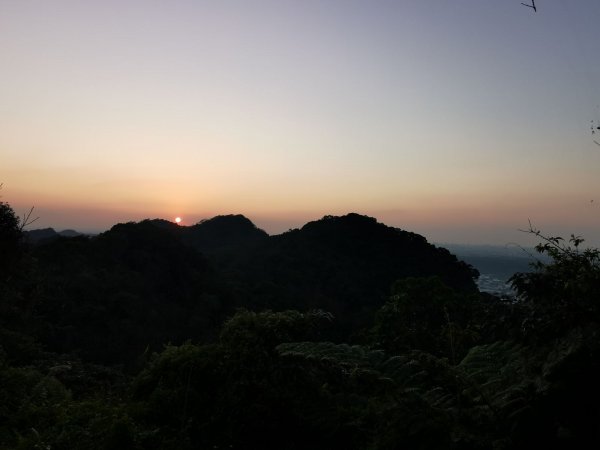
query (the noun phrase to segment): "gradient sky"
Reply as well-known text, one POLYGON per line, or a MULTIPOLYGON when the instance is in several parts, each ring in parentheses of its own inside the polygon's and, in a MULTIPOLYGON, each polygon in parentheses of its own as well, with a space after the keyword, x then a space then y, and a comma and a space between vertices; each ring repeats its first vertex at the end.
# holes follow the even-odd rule
POLYGON ((439 242, 504 244, 528 239, 516 229, 526 228, 529 221, 549 234, 582 234, 597 246, 600 241, 600 147, 591 140, 590 120, 600 121, 600 2, 596 0, 537 0, 538 14, 520 5, 520 0, 303 0, 245 1, 157 0, 133 1, 0 0, 0 177, 2 198, 20 213, 35 205, 39 219, 35 226, 98 231, 123 221, 181 216, 185 225, 217 214, 242 213, 271 233, 278 233, 328 214, 363 213, 439 242))

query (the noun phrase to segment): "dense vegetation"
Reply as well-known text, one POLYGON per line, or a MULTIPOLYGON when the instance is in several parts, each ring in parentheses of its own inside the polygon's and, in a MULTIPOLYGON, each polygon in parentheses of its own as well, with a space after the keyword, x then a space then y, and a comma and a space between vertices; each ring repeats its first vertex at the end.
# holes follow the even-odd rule
POLYGON ((539 263, 534 272, 513 276, 518 299, 502 299, 478 292, 473 280, 478 273, 443 249, 432 246, 419 235, 386 226, 364 216, 327 217, 272 238, 241 216, 223 216, 185 228, 158 219, 118 225, 96 237, 65 237, 47 233, 32 246, 9 204, 0 203, 0 449, 373 449, 438 449, 585 448, 597 443, 600 414, 600 342, 598 334, 600 278, 599 251, 580 248, 582 239, 543 238, 538 249, 552 256, 549 263, 539 263))

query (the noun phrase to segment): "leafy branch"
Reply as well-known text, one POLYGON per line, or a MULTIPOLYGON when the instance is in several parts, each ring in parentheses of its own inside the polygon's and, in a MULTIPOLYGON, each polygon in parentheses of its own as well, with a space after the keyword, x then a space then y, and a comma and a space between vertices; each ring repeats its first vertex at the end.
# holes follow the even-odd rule
MULTIPOLYGON (((541 254, 546 254, 552 258, 555 263, 563 263, 574 259, 585 267, 592 269, 593 268, 600 269, 600 250, 593 248, 587 248, 582 251, 579 246, 586 241, 582 237, 571 234, 567 241, 559 236, 546 236, 529 222, 529 229, 520 231, 532 234, 543 241, 535 246, 535 250, 541 254)), ((543 268, 543 263, 540 263, 543 268)))
POLYGON ((527 302, 531 309, 530 323, 537 323, 538 332, 540 326, 549 332, 568 328, 569 324, 594 322, 600 320, 600 303, 597 296, 600 291, 600 250, 592 247, 582 247, 585 239, 572 233, 568 239, 557 236, 546 236, 529 222, 529 229, 523 231, 534 235, 541 241, 535 248, 538 253, 548 255, 552 260, 546 263, 539 260, 531 264, 537 271, 530 273, 517 273, 509 280, 521 299, 527 302))

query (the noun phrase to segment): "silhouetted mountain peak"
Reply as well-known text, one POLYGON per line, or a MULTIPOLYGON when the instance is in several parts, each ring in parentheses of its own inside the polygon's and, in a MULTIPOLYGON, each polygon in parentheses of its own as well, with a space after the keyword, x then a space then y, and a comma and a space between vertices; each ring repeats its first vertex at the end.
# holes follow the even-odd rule
POLYGON ((321 242, 327 246, 338 246, 341 250, 359 247, 368 247, 370 253, 390 250, 390 246, 394 247, 400 245, 404 251, 415 245, 419 247, 428 245, 426 240, 423 236, 386 225, 377 221, 375 218, 355 213, 350 213, 343 216, 325 216, 319 220, 310 222, 301 228, 300 235, 315 241, 321 242))
POLYGON ((390 228, 385 225, 378 222, 375 218, 355 213, 351 213, 341 216, 336 216, 328 215, 319 220, 309 222, 300 229, 304 233, 319 235, 337 234, 341 233, 355 235, 362 235, 367 236, 371 233, 378 232, 390 228))
POLYGON ((181 226, 173 222, 163 219, 156 218, 154 219, 146 219, 139 223, 150 224, 159 228, 161 228, 171 230, 176 230, 181 226))
POLYGON ((210 219, 206 219, 195 225, 189 227, 185 230, 184 239, 191 245, 204 252, 210 252, 225 249, 232 249, 239 246, 260 241, 268 238, 268 234, 263 230, 258 228, 254 223, 244 216, 240 214, 222 215, 216 216, 210 219))
POLYGON ((26 241, 31 244, 35 245, 48 242, 57 239, 61 237, 67 238, 71 238, 81 236, 83 234, 71 229, 64 230, 57 232, 52 228, 44 228, 42 229, 37 229, 23 232, 25 236, 26 241))
POLYGON ((266 232, 257 228, 252 221, 243 215, 239 214, 230 214, 228 215, 219 215, 209 219, 204 219, 192 227, 202 227, 203 229, 207 229, 211 228, 218 229, 225 233, 232 232, 239 232, 243 231, 255 233, 257 231, 266 236, 266 232))
POLYGON ((253 300, 259 307, 277 309, 303 304, 331 311, 337 316, 376 308, 389 292, 390 287, 396 280, 408 277, 438 277, 450 287, 473 292, 476 288, 473 278, 477 273, 446 250, 437 248, 420 235, 382 224, 372 217, 351 213, 343 216, 326 216, 319 220, 307 223, 302 228, 271 237, 255 248, 250 255, 239 261, 238 272, 248 279, 248 283, 260 286, 259 293, 253 300))
POLYGON ((318 228, 325 229, 333 226, 337 227, 352 228, 358 229, 359 228, 367 228, 375 226, 378 224, 377 220, 374 218, 356 213, 351 213, 341 216, 326 215, 321 219, 309 222, 300 229, 307 230, 318 228))
POLYGON ((59 236, 57 232, 52 228, 44 228, 42 229, 38 229, 27 231, 24 233, 26 241, 33 244, 36 244, 42 241, 53 239, 57 238, 59 236))

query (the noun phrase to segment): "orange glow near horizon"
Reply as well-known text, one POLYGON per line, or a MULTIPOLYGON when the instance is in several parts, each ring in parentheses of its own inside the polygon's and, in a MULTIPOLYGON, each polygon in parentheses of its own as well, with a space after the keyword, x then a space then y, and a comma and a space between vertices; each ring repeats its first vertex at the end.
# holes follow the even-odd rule
MULTIPOLYGON (((53 227, 58 230, 67 229, 95 233, 107 230, 117 223, 172 217, 175 223, 183 223, 182 218, 177 213, 182 210, 191 211, 185 221, 192 224, 218 215, 242 214, 270 234, 278 234, 328 215, 342 215, 353 212, 374 217, 380 222, 426 236, 430 241, 462 243, 494 243, 503 245, 514 241, 523 242, 524 235, 517 230, 527 228, 529 219, 538 228, 556 235, 582 234, 589 244, 594 244, 594 233, 599 224, 600 210, 596 202, 582 201, 576 194, 554 198, 537 194, 504 200, 501 195, 489 195, 483 200, 475 195, 427 195, 414 193, 409 197, 397 197, 396 204, 402 207, 388 208, 384 200, 376 201, 358 197, 352 201, 342 198, 337 202, 332 199, 309 206, 310 201, 299 196, 286 205, 279 201, 252 202, 240 195, 237 199, 232 195, 223 196, 220 202, 195 200, 178 203, 162 201, 120 201, 116 194, 110 201, 98 202, 98 198, 84 202, 66 198, 52 199, 48 192, 38 196, 33 192, 17 194, 5 185, 2 200, 11 204, 18 215, 35 205, 34 215, 41 218, 36 223, 35 228, 53 227)), ((180 194, 172 198, 182 198, 180 194)))
POLYGON ((586 6, 572 5, 572 26, 565 26, 565 15, 549 8, 536 23, 538 38, 531 40, 531 15, 516 13, 511 2, 482 2, 466 16, 450 2, 350 2, 276 2, 269 6, 243 2, 179 2, 176 9, 167 2, 140 2, 140 9, 124 2, 83 2, 77 7, 59 0, 52 2, 0 2, 0 59, 5 61, 0 86, 0 166, 1 200, 10 203, 19 215, 35 205, 36 227, 72 228, 89 233, 106 230, 116 223, 154 218, 173 220, 185 212, 185 225, 222 214, 243 214, 271 235, 322 217, 356 212, 439 241, 504 242, 514 239, 513 230, 526 227, 529 219, 541 230, 556 229, 561 235, 580 234, 591 241, 600 239, 600 154, 588 131, 600 97, 588 84, 600 69, 600 60, 588 56, 598 54, 600 1, 585 0, 586 6), (573 48, 572 28, 581 34, 573 48))

